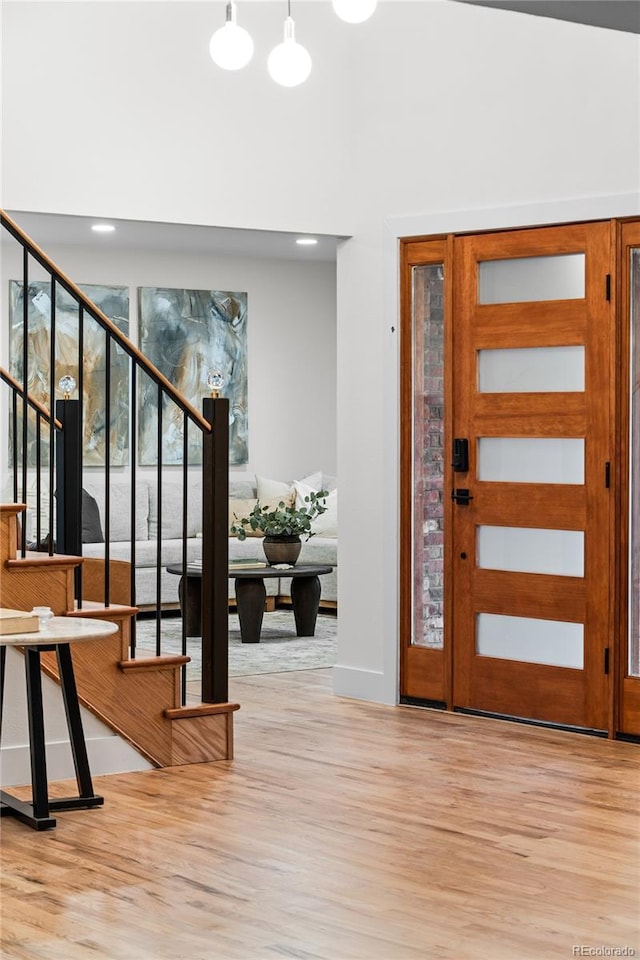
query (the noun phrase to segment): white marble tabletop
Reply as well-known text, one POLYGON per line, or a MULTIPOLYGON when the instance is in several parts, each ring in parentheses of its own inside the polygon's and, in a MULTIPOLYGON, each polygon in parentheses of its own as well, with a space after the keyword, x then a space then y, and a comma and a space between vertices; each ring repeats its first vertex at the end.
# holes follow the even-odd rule
POLYGON ((117 625, 109 621, 82 617, 53 617, 48 620, 46 628, 33 632, 0 635, 0 646, 34 646, 76 642, 96 639, 111 635, 117 631, 117 625))

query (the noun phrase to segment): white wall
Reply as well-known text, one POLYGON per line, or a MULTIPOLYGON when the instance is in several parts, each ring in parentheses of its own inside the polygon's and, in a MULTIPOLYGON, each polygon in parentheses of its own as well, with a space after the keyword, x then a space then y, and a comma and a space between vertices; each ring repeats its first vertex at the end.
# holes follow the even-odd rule
MULTIPOLYGON (((535 204, 560 220, 567 200, 576 219, 590 216, 590 197, 637 194, 640 186, 638 36, 441 0, 382 2, 372 20, 356 28, 332 20, 329 3, 297 2, 298 36, 310 49, 316 63, 308 83, 292 91, 275 87, 264 72, 264 56, 276 39, 282 3, 247 4, 247 26, 260 27, 258 60, 246 74, 220 77, 193 44, 221 18, 223 5, 178 3, 64 4, 30 4, 4 3, 4 69, 30 64, 26 85, 3 83, 3 204, 7 208, 349 234, 338 253, 338 342, 337 353, 338 465, 341 485, 339 693, 393 701, 396 694, 397 634, 397 465, 398 459, 397 332, 396 243, 392 220, 407 217, 418 231, 437 222, 439 230, 483 227, 482 208, 504 208, 505 226, 518 216, 535 219, 535 204), (70 106, 76 124, 96 142, 86 167, 75 150, 79 133, 64 135, 43 176, 40 165, 61 124, 36 97, 36 81, 43 80, 53 103, 70 106), (65 37, 91 36, 94 46, 78 69, 65 37), (43 43, 55 36, 50 52, 43 43)), ((603 216, 617 213, 615 200, 599 206, 603 216)))
MULTIPOLYGON (((99 253, 93 247, 49 246, 46 253, 77 283, 117 284, 130 287, 131 338, 137 343, 137 286, 149 286, 246 291, 248 295, 247 345, 248 367, 249 463, 231 467, 232 479, 253 478, 256 473, 277 478, 300 478, 318 470, 336 474, 336 334, 335 267, 334 263, 236 259, 148 250, 111 249, 108 243, 101 243, 99 253)), ((3 245, 1 270, 3 297, 10 279, 21 279, 22 267, 17 244, 3 245)), ((7 324, 1 331, 3 351, 6 357, 7 324)))
POLYGON ((214 66, 207 50, 211 35, 225 20, 225 3, 172 0, 168 2, 3 2, 3 208, 98 215, 124 218, 348 234, 352 199, 349 188, 347 45, 349 36, 326 3, 298 2, 295 10, 297 38, 317 50, 311 84, 285 91, 267 78, 266 61, 270 49, 281 41, 286 5, 282 2, 241 2, 240 22, 258 38, 255 56, 245 71, 230 74, 214 66))
POLYGON ((481 229, 567 219, 640 213, 640 74, 640 42, 637 36, 458 3, 384 3, 356 40, 352 111, 357 120, 354 161, 359 199, 352 239, 341 245, 338 261, 338 456, 341 484, 340 543, 340 649, 333 689, 342 694, 394 702, 398 691, 398 335, 397 236, 481 229), (592 197, 631 194, 630 201, 591 204, 592 197), (378 528, 370 518, 380 503, 387 507, 378 528), (606 117, 606 138, 601 134, 600 117, 606 117), (484 208, 504 208, 495 217, 484 208), (357 348, 358 366, 350 360, 357 348))

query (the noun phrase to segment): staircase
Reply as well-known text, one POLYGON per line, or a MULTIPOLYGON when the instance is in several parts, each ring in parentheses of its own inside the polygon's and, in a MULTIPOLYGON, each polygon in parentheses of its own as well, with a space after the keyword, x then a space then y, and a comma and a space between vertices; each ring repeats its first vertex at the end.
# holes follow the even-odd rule
MULTIPOLYGON (((185 673, 186 655, 149 655, 136 649, 135 554, 129 564, 119 563, 131 573, 125 603, 113 603, 108 518, 105 527, 105 559, 87 561, 87 579, 83 589, 82 527, 82 390, 79 400, 57 399, 55 362, 49 378, 50 406, 29 393, 28 344, 29 332, 27 307, 24 313, 22 378, 0 368, 0 381, 10 388, 13 418, 13 503, 0 504, 0 606, 28 610, 37 605, 49 606, 56 616, 103 618, 117 624, 117 632, 102 640, 76 646, 72 653, 80 702, 157 767, 233 758, 233 715, 239 704, 228 702, 227 621, 228 400, 206 398, 200 415, 51 261, 1 210, 0 222, 24 248, 23 290, 28 290, 28 261, 32 257, 51 275, 51 301, 55 304, 56 284, 78 299, 80 327, 85 315, 104 328, 110 353, 112 340, 129 354, 135 406, 135 385, 141 373, 157 382, 159 408, 171 401, 183 411, 185 432, 188 418, 203 432, 203 523, 202 556, 203 583, 202 642, 203 679, 200 694, 187 694, 185 673), (24 518, 27 475, 34 465, 27 462, 27 416, 35 412, 38 441, 37 452, 38 502, 41 495, 40 437, 48 437, 49 503, 56 501, 57 534, 50 514, 45 519, 48 526, 48 553, 28 548, 24 518)), ((42 654, 43 669, 55 680, 59 680, 55 654, 42 654)), ((130 461, 134 503, 136 467, 135 441, 132 436, 130 461)), ((80 337, 76 378, 82 383, 83 357, 80 337)), ((110 459, 107 445, 104 474, 108 492, 110 459)), ((50 339, 55 345, 55 305, 51 316, 50 339)), ((41 514, 39 502, 36 507, 38 538, 40 543, 41 514)), ((110 394, 107 389, 105 422, 109 423, 110 394)), ((162 475, 162 450, 159 442, 158 475, 162 475)), ((132 505, 131 527, 135 530, 135 509, 132 505)), ((182 473, 186 487, 187 463, 182 473)), ((162 558, 158 552, 158 577, 162 558)), ((161 610, 155 612, 161 626, 161 610)))

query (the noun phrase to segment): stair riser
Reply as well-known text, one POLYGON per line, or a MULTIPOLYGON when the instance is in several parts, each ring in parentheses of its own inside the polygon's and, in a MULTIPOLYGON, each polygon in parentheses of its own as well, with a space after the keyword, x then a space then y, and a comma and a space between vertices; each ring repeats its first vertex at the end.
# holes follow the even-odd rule
POLYGON ((23 569, 4 567, 0 579, 0 606, 29 611, 35 605, 50 607, 56 616, 63 616, 74 607, 74 582, 73 569, 30 566, 23 569))
MULTIPOLYGON (((231 759, 233 755, 233 705, 227 713, 195 717, 167 716, 166 711, 175 714, 180 711, 180 665, 167 663, 152 657, 143 661, 130 662, 131 617, 136 608, 114 606, 106 608, 88 603, 79 610, 74 610, 74 571, 81 559, 30 554, 24 559, 16 558, 16 516, 6 508, 0 511, 0 528, 4 557, 0 574, 0 606, 29 610, 35 605, 48 606, 56 616, 93 617, 117 623, 118 632, 106 638, 73 645, 72 654, 79 697, 82 704, 158 766, 231 759)), ((58 681, 59 677, 55 654, 43 652, 41 656, 44 671, 58 681)))
MULTIPOLYGON (((80 701, 141 751, 152 762, 160 766, 171 765, 171 723, 163 716, 163 710, 170 704, 179 705, 179 670, 154 670, 151 662, 147 669, 123 672, 118 665, 121 658, 122 640, 118 633, 99 640, 73 645, 72 654, 80 701)), ((57 664, 52 654, 45 654, 42 658, 50 675, 58 677, 57 664)))
POLYGON ((24 509, 24 505, 3 504, 0 513, 0 562, 4 564, 7 559, 14 559, 16 556, 18 537, 19 522, 17 516, 24 509))

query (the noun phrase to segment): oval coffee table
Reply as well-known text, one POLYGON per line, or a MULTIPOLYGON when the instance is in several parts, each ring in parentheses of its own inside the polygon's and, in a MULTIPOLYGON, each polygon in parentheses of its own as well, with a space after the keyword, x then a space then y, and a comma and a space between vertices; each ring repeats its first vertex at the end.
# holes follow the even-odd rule
MULTIPOLYGON (((297 636, 304 637, 314 637, 321 590, 319 576, 331 573, 333 568, 329 565, 308 563, 296 565, 283 571, 270 566, 262 568, 229 569, 229 578, 235 580, 237 605, 242 643, 259 643, 266 596, 265 579, 292 577, 291 596, 297 636)), ((168 572, 180 576, 179 595, 181 610, 185 623, 187 636, 201 636, 201 586, 202 568, 200 564, 188 564, 184 573, 182 564, 173 564, 166 568, 168 572)))

